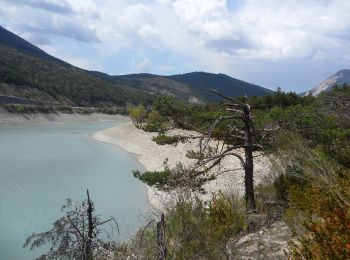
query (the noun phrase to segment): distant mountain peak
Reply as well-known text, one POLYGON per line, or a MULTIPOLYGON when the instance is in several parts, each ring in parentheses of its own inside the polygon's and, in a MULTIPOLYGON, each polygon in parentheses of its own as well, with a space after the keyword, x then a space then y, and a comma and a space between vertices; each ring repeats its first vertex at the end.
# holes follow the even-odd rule
POLYGON ((316 85, 315 87, 305 93, 305 95, 309 95, 310 94, 314 96, 316 96, 325 91, 330 91, 333 87, 337 85, 340 86, 344 84, 350 84, 350 70, 348 69, 342 69, 330 77, 316 85))

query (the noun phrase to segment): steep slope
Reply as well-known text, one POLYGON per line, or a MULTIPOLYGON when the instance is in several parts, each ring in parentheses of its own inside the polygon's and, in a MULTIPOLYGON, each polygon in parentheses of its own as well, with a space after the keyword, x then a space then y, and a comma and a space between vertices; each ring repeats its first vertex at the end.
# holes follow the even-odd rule
POLYGON ((326 91, 327 92, 331 90, 334 86, 341 86, 344 84, 350 84, 350 70, 348 69, 344 69, 339 71, 335 74, 327 79, 321 82, 313 88, 305 93, 305 95, 309 95, 310 94, 314 96, 316 96, 322 92, 326 91))
POLYGON ((0 45, 0 94, 7 95, 9 91, 16 96, 36 99, 53 102, 55 101, 64 104, 83 106, 92 106, 113 105, 124 106, 128 102, 137 104, 141 102, 149 103, 153 100, 153 96, 120 84, 113 84, 96 77, 81 69, 71 66, 67 66, 51 61, 22 53, 12 48, 5 47, 0 45))
POLYGON ((69 64, 52 56, 48 54, 44 51, 37 47, 33 45, 27 41, 13 33, 0 26, 0 45, 3 45, 8 47, 13 48, 20 52, 34 56, 52 61, 70 66, 69 64))

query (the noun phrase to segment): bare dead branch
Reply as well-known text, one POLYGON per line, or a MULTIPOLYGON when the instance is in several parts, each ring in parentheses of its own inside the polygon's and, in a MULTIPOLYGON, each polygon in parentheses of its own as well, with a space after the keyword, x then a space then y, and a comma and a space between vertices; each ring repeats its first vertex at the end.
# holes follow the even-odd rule
POLYGON ((145 227, 142 231, 139 244, 139 251, 141 249, 143 238, 145 230, 151 225, 151 223, 155 221, 155 219, 152 219, 145 227))

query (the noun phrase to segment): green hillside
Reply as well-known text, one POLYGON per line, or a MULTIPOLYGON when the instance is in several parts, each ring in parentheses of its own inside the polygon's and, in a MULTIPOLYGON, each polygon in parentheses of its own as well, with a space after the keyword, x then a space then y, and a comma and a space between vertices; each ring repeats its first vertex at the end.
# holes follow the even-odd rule
POLYGON ((167 78, 186 85, 191 86, 191 88, 194 92, 199 94, 204 98, 213 101, 217 101, 218 97, 207 91, 210 89, 215 89, 229 96, 242 96, 246 95, 251 97, 252 96, 264 96, 269 95, 273 93, 270 89, 264 88, 260 86, 252 84, 236 79, 224 74, 217 74, 202 72, 191 72, 191 73, 169 76, 167 78))
POLYGON ((170 95, 191 103, 201 103, 217 101, 217 97, 208 90, 212 88, 231 96, 241 96, 246 94, 250 96, 259 96, 270 95, 273 91, 259 86, 235 79, 223 74, 216 74, 200 72, 195 72, 179 75, 165 76, 142 73, 117 76, 113 76, 97 71, 87 71, 73 66, 48 54, 42 50, 4 28, 0 27, 0 95, 8 95, 34 99, 47 102, 78 106, 124 106, 128 103, 137 104, 141 103, 150 104, 158 96, 170 95))
POLYGON ((136 90, 120 84, 113 84, 96 77, 81 69, 71 66, 69 66, 45 59, 22 53, 14 49, 0 45, 0 94, 7 95, 9 94, 22 97, 36 98, 40 100, 53 102, 54 101, 64 104, 82 106, 92 106, 113 105, 124 106, 128 102, 137 104, 141 102, 149 103, 153 99, 151 95, 136 90))
POLYGON ((230 96, 241 96, 245 95, 252 96, 263 96, 270 95, 274 92, 265 88, 236 79, 224 74, 217 74, 202 72, 193 72, 184 74, 169 76, 165 76, 141 73, 110 77, 103 76, 107 79, 114 82, 122 82, 129 86, 157 95, 172 95, 193 103, 204 102, 213 102, 218 101, 218 97, 209 91, 211 89, 215 89, 230 96))

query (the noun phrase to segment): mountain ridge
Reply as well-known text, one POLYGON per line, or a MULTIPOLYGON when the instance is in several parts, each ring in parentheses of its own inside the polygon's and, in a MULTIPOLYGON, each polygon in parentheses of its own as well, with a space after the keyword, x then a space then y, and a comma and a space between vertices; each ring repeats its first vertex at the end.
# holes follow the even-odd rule
POLYGON ((57 101, 64 104, 71 104, 84 106, 99 105, 120 105, 130 103, 151 102, 156 96, 171 95, 193 103, 203 103, 220 100, 217 96, 208 91, 212 88, 231 96, 240 96, 246 94, 250 96, 272 95, 273 91, 259 86, 236 79, 224 74, 217 74, 206 72, 195 72, 166 76, 144 73, 111 76, 105 72, 83 70, 48 54, 34 45, 0 26, 0 94, 5 95, 9 93, 20 97, 31 98, 43 98, 51 102, 57 101))
POLYGON ((136 88, 151 92, 157 92, 157 85, 162 88, 158 92, 165 92, 171 95, 182 96, 188 93, 188 101, 192 100, 196 100, 200 102, 215 102, 221 99, 209 91, 211 89, 215 89, 229 96, 241 96, 245 95, 252 96, 258 96, 269 95, 273 93, 273 91, 269 89, 237 79, 231 77, 225 74, 219 73, 218 74, 206 72, 200 72, 192 72, 167 76, 145 73, 110 76, 115 80, 119 80, 124 81, 124 83, 136 88))
POLYGON ((32 44, 28 41, 22 38, 8 30, 0 26, 0 45, 4 45, 15 49, 23 53, 49 60, 63 64, 69 66, 73 66, 68 63, 57 58, 47 53, 41 49, 32 44))
POLYGON ((342 69, 337 72, 323 81, 319 83, 314 87, 305 93, 305 95, 311 95, 316 96, 323 92, 327 92, 331 90, 333 87, 337 86, 341 86, 344 84, 350 84, 350 69, 342 69))

